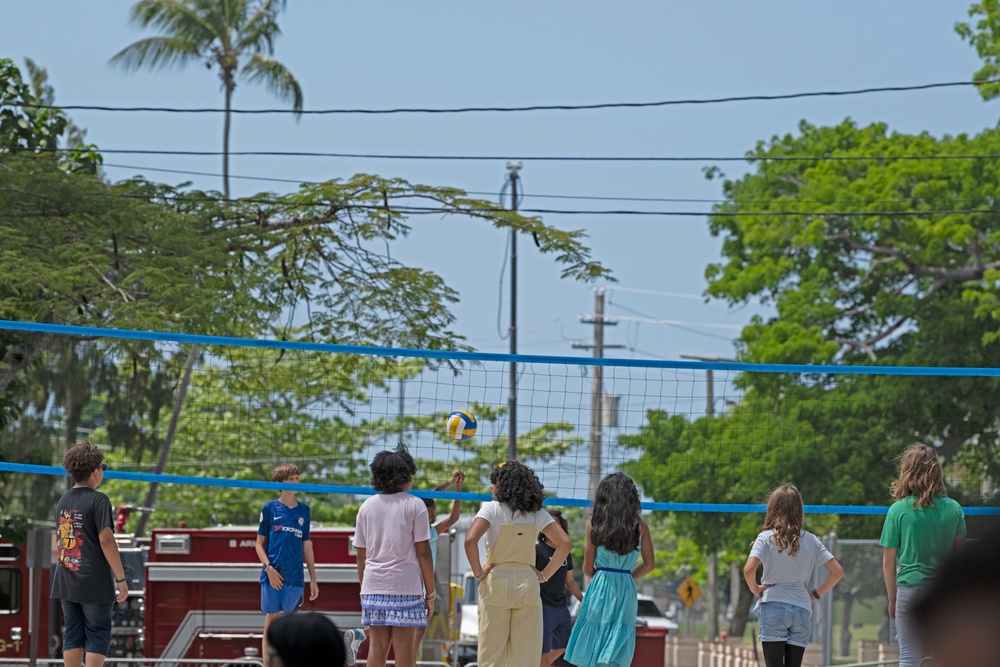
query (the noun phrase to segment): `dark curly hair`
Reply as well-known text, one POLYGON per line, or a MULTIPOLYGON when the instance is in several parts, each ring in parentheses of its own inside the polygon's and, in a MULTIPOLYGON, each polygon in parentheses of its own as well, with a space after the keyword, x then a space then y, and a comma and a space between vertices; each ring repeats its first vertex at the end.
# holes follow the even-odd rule
POLYGON ((405 444, 400 442, 394 450, 383 450, 376 455, 370 465, 371 475, 371 485, 375 491, 385 494, 400 493, 413 477, 417 470, 414 459, 409 453, 405 444))
POLYGON ((525 514, 540 511, 545 497, 543 487, 534 471, 519 461, 511 459, 497 465, 490 474, 489 481, 495 488, 495 496, 496 500, 509 506, 513 511, 525 514))
POLYGON ((635 550, 639 545, 641 534, 641 510, 640 497, 635 484, 629 476, 620 471, 606 476, 597 487, 591 518, 591 541, 596 546, 601 546, 610 551, 621 555, 625 555, 635 550))
POLYGON ((95 471, 100 468, 104 458, 103 452, 89 441, 84 440, 76 443, 64 454, 63 466, 77 484, 86 482, 95 471))
MULTIPOLYGON (((568 523, 562 512, 559 510, 548 510, 550 514, 557 524, 568 534, 568 523)), ((537 538, 539 542, 547 543, 546 536, 540 531, 537 538)))

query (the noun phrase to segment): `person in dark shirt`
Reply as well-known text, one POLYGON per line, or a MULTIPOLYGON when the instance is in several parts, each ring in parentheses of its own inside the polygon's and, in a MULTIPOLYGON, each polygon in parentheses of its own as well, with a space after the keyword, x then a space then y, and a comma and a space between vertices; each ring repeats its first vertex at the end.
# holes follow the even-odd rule
POLYGON ((104 664, 111 642, 113 604, 127 600, 128 588, 113 530, 112 506, 108 496, 96 490, 103 481, 106 468, 103 452, 88 441, 80 441, 65 453, 63 465, 76 484, 61 497, 56 510, 58 559, 52 579, 50 597, 60 601, 64 618, 63 659, 65 667, 81 667, 86 652, 88 667, 99 667, 104 664))
MULTIPOLYGON (((568 555, 561 567, 549 580, 539 585, 543 614, 543 640, 540 667, 549 667, 565 652, 572 627, 572 621, 568 607, 567 588, 578 601, 582 601, 583 595, 573 576, 572 556, 568 555)), ((536 559, 535 568, 540 571, 547 567, 556 549, 549 545, 544 534, 539 532, 536 548, 536 559)), ((564 532, 568 532, 568 523, 559 510, 550 510, 550 514, 559 524, 564 532)))

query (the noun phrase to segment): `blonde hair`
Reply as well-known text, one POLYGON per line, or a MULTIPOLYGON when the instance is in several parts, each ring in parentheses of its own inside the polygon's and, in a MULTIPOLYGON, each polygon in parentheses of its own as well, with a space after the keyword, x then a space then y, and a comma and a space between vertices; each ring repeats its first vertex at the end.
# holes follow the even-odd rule
POLYGON ((773 490, 768 500, 766 517, 761 531, 774 530, 773 537, 780 553, 788 547, 790 555, 795 556, 799 550, 799 537, 802 530, 804 519, 804 506, 800 493, 794 485, 784 484, 773 490))
POLYGON ((948 496, 943 480, 943 471, 936 452, 932 447, 921 443, 913 443, 899 456, 899 475, 890 488, 893 498, 899 500, 912 496, 916 497, 913 507, 931 507, 935 505, 935 499, 940 496, 948 496))

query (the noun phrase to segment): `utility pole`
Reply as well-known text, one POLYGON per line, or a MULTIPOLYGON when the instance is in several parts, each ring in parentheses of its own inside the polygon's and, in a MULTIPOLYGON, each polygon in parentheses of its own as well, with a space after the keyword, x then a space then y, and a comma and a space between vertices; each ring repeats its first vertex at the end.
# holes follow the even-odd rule
MULTIPOLYGON (((511 355, 517 355, 517 234, 516 229, 512 227, 510 233, 511 259, 511 311, 509 333, 511 355)), ((509 382, 510 386, 509 405, 509 438, 508 459, 517 459, 517 362, 512 360, 509 365, 509 382)), ((521 162, 507 162, 511 192, 511 210, 516 212, 518 204, 518 172, 523 166, 521 162)))
MULTIPOLYGON (((589 481, 589 496, 593 498, 601 478, 601 472, 603 416, 603 365, 594 365, 593 370, 589 481)), ((595 311, 593 315, 580 317, 581 322, 594 324, 594 341, 592 345, 583 344, 578 341, 573 342, 572 347, 578 349, 593 349, 593 355, 595 359, 603 358, 605 349, 623 348, 623 345, 604 345, 604 326, 615 326, 618 322, 604 316, 604 288, 595 288, 595 311)))
MULTIPOLYGON (((707 566, 708 574, 707 590, 708 604, 708 639, 712 641, 719 636, 718 581, 718 553, 714 551, 708 554, 708 562, 707 566)), ((706 372, 706 380, 707 400, 705 414, 708 419, 714 418, 715 411, 714 388, 714 376, 713 369, 709 368, 706 372)), ((684 359, 708 362, 733 361, 732 360, 694 355, 679 355, 684 359)))

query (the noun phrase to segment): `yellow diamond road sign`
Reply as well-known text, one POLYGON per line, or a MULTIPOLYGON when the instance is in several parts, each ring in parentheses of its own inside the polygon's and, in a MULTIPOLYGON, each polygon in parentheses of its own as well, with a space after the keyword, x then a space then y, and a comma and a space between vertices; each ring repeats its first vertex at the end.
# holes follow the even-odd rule
POLYGON ((685 580, 677 590, 677 593, 686 606, 690 608, 700 596, 701 594, 700 590, 691 577, 685 580))

